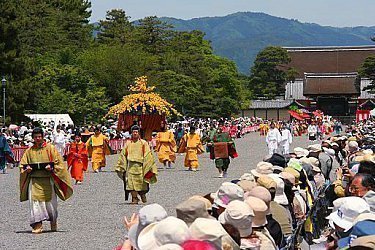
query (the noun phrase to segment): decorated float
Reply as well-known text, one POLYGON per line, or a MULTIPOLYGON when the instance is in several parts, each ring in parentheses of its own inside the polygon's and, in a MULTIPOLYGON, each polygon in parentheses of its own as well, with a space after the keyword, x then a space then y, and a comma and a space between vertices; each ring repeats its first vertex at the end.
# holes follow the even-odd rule
POLYGON ((153 130, 158 132, 161 128, 161 123, 166 120, 166 117, 179 114, 173 107, 173 105, 169 103, 158 94, 154 92, 155 86, 149 87, 147 86, 148 80, 146 76, 137 77, 133 86, 132 84, 129 89, 131 94, 124 96, 121 102, 111 107, 107 115, 116 115, 118 118, 118 122, 117 129, 120 131, 129 131, 132 125, 139 125, 141 129, 142 137, 147 140, 151 140, 153 130))

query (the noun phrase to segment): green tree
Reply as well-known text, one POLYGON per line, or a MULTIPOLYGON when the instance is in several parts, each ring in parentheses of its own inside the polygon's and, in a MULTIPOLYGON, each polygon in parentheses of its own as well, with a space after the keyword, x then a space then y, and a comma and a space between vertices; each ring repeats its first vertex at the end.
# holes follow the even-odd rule
POLYGON ((61 0, 43 1, 27 0, 23 1, 11 0, 5 0, 1 2, 0 9, 0 74, 6 75, 9 83, 7 99, 9 104, 7 107, 7 113, 10 114, 13 120, 20 120, 25 110, 33 111, 35 96, 32 95, 35 92, 33 78, 39 71, 41 66, 47 64, 46 59, 47 54, 50 62, 55 62, 51 59, 62 50, 70 49, 75 53, 87 47, 92 39, 91 36, 91 25, 87 24, 91 13, 89 9, 91 6, 89 2, 84 0, 61 0))
POLYGON ((129 93, 128 86, 133 83, 135 77, 143 75, 147 75, 150 70, 154 67, 156 60, 153 56, 139 48, 128 46, 112 45, 114 46, 107 46, 95 47, 86 51, 79 57, 78 64, 90 74, 90 76, 98 82, 100 86, 105 87, 111 103, 115 104, 121 101, 123 96, 129 93))
POLYGON ((198 82, 195 78, 188 76, 180 74, 170 70, 167 70, 162 72, 158 72, 154 79, 151 79, 152 82, 155 82, 156 90, 161 96, 174 105, 176 109, 180 111, 184 115, 191 115, 196 113, 195 106, 199 100, 200 92, 200 87, 198 82))
POLYGON ((206 60, 209 66, 209 79, 205 86, 207 86, 206 90, 205 95, 213 95, 215 107, 212 107, 215 112, 215 114, 224 117, 229 117, 238 114, 241 109, 241 107, 246 101, 250 97, 250 93, 246 90, 245 85, 246 81, 238 75, 238 72, 235 63, 227 59, 214 55, 209 55, 206 60))
POLYGON ((128 44, 132 42, 132 37, 133 27, 129 20, 130 17, 126 15, 125 11, 121 9, 112 9, 107 12, 105 20, 100 20, 99 24, 98 42, 108 44, 122 44, 120 45, 128 44))
MULTIPOLYGON (((275 98, 277 96, 283 96, 285 92, 285 82, 287 81, 288 75, 286 71, 288 71, 281 67, 287 64, 292 60, 284 48, 278 47, 270 46, 259 52, 255 60, 254 65, 251 69, 251 73, 249 86, 257 97, 263 97, 271 99, 275 98)), ((288 74, 293 76, 293 71, 288 74)))
POLYGON ((136 28, 136 38, 138 42, 142 45, 145 50, 153 54, 160 54, 165 51, 169 41, 175 32, 172 30, 173 26, 167 23, 160 20, 155 16, 150 16, 142 19, 138 21, 136 28))
POLYGON ((31 100, 34 104, 31 108, 33 111, 41 113, 68 113, 76 123, 83 123, 85 119, 90 119, 90 121, 99 121, 105 114, 109 104, 108 99, 105 95, 105 87, 99 87, 95 82, 85 71, 78 67, 71 65, 59 65, 55 64, 53 65, 44 66, 32 79, 28 85, 33 87, 29 95, 35 97, 31 100))
POLYGON ((375 93, 375 56, 371 56, 367 58, 366 59, 359 69, 359 73, 361 77, 368 78, 371 80, 371 83, 366 87, 362 90, 366 90, 370 92, 371 93, 375 93))

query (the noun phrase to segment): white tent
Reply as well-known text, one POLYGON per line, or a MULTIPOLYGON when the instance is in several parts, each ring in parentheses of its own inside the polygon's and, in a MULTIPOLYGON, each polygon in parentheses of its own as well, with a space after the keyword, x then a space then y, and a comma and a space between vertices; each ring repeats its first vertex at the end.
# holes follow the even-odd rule
POLYGON ((48 125, 52 120, 56 126, 60 124, 70 125, 68 124, 74 125, 73 121, 70 117, 69 114, 26 114, 24 115, 30 118, 30 119, 34 121, 38 121, 43 125, 48 125))

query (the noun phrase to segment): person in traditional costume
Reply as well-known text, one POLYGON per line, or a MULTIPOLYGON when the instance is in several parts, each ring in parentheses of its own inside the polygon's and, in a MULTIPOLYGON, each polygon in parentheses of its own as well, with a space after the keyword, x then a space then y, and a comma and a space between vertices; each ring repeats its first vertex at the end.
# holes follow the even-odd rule
POLYGON ((66 142, 65 133, 66 132, 62 131, 60 126, 58 126, 57 125, 56 130, 53 135, 53 143, 55 147, 59 153, 60 155, 64 156, 65 146, 66 142))
POLYGON ((53 145, 45 142, 42 128, 35 128, 32 133, 34 141, 34 145, 26 150, 20 162, 20 200, 23 201, 29 200, 30 206, 30 224, 32 228, 32 233, 42 233, 43 229, 42 225, 42 221, 50 221, 51 231, 57 231, 57 196, 64 201, 71 197, 73 193, 70 176, 61 156, 53 145))
POLYGON ((195 134, 196 129, 195 126, 191 126, 188 134, 185 134, 181 140, 181 144, 179 148, 179 153, 186 153, 184 162, 184 166, 190 171, 197 171, 198 165, 199 167, 198 159, 198 155, 203 153, 204 151, 200 136, 196 133, 195 134))
POLYGON ((5 174, 6 174, 7 163, 14 163, 13 154, 9 145, 3 133, 0 133, 0 171, 2 171, 4 175, 5 174))
POLYGON ((230 157, 234 158, 238 156, 235 147, 233 140, 228 132, 223 131, 224 122, 220 121, 217 131, 213 137, 210 144, 211 148, 210 155, 210 159, 213 159, 215 161, 215 165, 219 172, 219 178, 227 178, 227 172, 230 162, 230 157))
POLYGON ((266 142, 269 150, 268 154, 271 155, 275 153, 277 153, 278 147, 279 142, 280 144, 281 139, 281 135, 278 129, 276 128, 275 127, 275 123, 271 123, 270 128, 266 136, 266 142))
POLYGON ((169 168, 173 167, 171 165, 172 161, 174 163, 176 158, 175 153, 177 151, 176 144, 174 137, 174 135, 171 131, 167 129, 165 122, 163 121, 161 125, 161 132, 158 132, 156 138, 156 144, 155 151, 157 152, 158 158, 160 163, 163 163, 164 167, 168 166, 168 168, 169 168))
POLYGON ((70 169, 71 174, 72 178, 76 180, 76 184, 81 184, 83 181, 83 175, 84 171, 87 171, 88 165, 88 151, 86 145, 86 144, 81 141, 81 135, 78 131, 75 135, 74 140, 70 145, 67 160, 68 166, 70 169))
POLYGON ((108 138, 104 135, 101 132, 99 127, 95 127, 94 132, 94 133, 86 143, 88 150, 89 156, 92 160, 92 168, 94 172, 94 173, 98 173, 100 171, 105 167, 106 163, 106 155, 110 155, 112 153, 108 144, 108 138))
POLYGON ((124 181, 125 198, 127 201, 130 193, 132 198, 131 204, 138 204, 139 200, 139 195, 143 203, 147 203, 146 194, 149 190, 149 185, 157 182, 157 167, 149 145, 146 141, 140 138, 140 130, 139 126, 135 125, 131 127, 132 137, 125 145, 120 154, 115 170, 120 179, 124 181))
POLYGON ((309 125, 307 129, 308 135, 308 139, 313 142, 317 140, 318 132, 318 128, 316 124, 315 125, 315 121, 312 121, 310 125, 309 125))
POLYGON ((290 154, 289 153, 290 144, 292 143, 292 135, 290 131, 287 127, 285 123, 282 125, 281 132, 281 138, 280 145, 281 153, 284 155, 290 154))

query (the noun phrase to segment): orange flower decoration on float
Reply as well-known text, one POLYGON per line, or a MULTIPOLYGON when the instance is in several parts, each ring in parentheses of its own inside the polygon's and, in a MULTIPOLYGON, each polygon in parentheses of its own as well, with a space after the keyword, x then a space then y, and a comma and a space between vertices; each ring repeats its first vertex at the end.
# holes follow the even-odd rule
POLYGON ((173 105, 169 103, 165 100, 158 94, 154 92, 155 86, 147 87, 147 76, 142 76, 135 79, 135 84, 130 86, 129 90, 134 93, 123 97, 123 100, 118 104, 110 108, 108 115, 114 114, 116 115, 124 113, 135 113, 148 114, 157 113, 157 114, 169 116, 173 114, 180 115, 173 107, 173 105))

